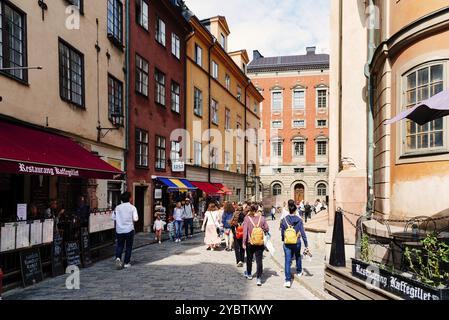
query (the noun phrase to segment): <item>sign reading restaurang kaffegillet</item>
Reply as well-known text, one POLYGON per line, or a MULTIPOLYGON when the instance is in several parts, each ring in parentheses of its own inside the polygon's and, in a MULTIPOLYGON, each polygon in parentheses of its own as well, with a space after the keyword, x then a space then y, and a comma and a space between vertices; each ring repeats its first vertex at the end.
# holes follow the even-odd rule
POLYGON ((352 275, 355 277, 365 281, 372 287, 377 287, 407 300, 445 300, 449 299, 449 289, 440 289, 434 288, 414 280, 383 269, 375 265, 368 264, 364 262, 354 259, 352 259, 352 275))

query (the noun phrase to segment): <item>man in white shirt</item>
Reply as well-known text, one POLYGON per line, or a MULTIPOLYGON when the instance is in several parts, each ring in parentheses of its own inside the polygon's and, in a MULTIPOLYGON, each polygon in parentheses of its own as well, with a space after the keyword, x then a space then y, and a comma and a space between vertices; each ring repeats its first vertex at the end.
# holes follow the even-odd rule
POLYGON ((139 218, 138 215, 137 208, 131 204, 131 194, 127 192, 123 194, 122 193, 121 198, 122 204, 121 204, 115 208, 112 218, 116 223, 117 246, 116 249, 116 265, 117 269, 127 268, 132 267, 130 263, 134 237, 134 222, 137 222, 139 218), (125 257, 124 264, 121 262, 123 251, 126 244, 125 257))

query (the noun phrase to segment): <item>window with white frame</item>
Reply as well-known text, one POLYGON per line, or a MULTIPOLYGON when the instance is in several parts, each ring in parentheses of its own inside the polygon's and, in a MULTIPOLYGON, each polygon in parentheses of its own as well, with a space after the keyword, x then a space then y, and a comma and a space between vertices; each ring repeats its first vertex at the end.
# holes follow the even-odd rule
POLYGON ((236 169, 237 173, 241 173, 242 169, 242 156, 239 154, 237 154, 236 157, 236 169))
POLYGON ((220 41, 220 45, 221 43, 222 48, 226 50, 226 39, 224 35, 225 34, 221 34, 220 41))
POLYGON ((322 197, 327 196, 327 187, 325 183, 319 183, 317 186, 317 196, 318 196, 322 197))
POLYGON ((195 52, 194 59, 196 64, 200 66, 202 66, 202 48, 197 44, 195 44, 195 52))
POLYGON ((218 169, 218 148, 214 147, 212 147, 211 152, 211 167, 214 169, 218 169))
POLYGON ((218 74, 219 70, 217 69, 219 69, 218 64, 214 61, 212 61, 212 75, 214 79, 218 79, 218 74))
POLYGON ((273 185, 272 190, 272 195, 274 196, 278 196, 282 195, 282 188, 281 184, 277 183, 273 185))
POLYGON ((272 92, 272 111, 277 112, 282 111, 283 105, 283 93, 280 91, 274 91, 276 92, 272 92))
MULTIPOLYGON (((443 91, 447 84, 445 84, 445 73, 446 63, 442 62, 437 62, 416 68, 404 76, 403 83, 404 87, 403 94, 403 103, 402 107, 404 110, 410 108, 423 101, 443 91)), ((409 120, 404 124, 405 128, 404 154, 413 153, 424 153, 439 151, 445 148, 447 144, 445 140, 444 119, 440 118, 421 126, 409 120)))
POLYGON ((225 111, 225 128, 226 130, 230 130, 231 128, 231 113, 230 109, 226 108, 225 111))
POLYGON ((323 110, 327 108, 327 93, 328 93, 327 89, 318 89, 317 92, 317 106, 318 110, 323 110))
POLYGON ((238 86, 237 84, 237 98, 241 103, 242 99, 242 89, 239 84, 238 86))
POLYGON ((320 173, 326 173, 327 172, 327 168, 317 168, 317 172, 320 173))
POLYGON ((165 23, 162 19, 158 18, 156 20, 156 27, 155 38, 161 45, 165 46, 166 44, 166 28, 165 23))
POLYGON ((219 106, 217 101, 213 99, 211 99, 211 115, 212 123, 216 124, 217 126, 219 123, 219 106))
POLYGON ((176 58, 180 59, 180 54, 181 56, 180 49, 181 51, 180 44, 180 38, 174 33, 172 33, 172 53, 176 58))
POLYGON ((230 169, 230 161, 231 163, 230 156, 230 152, 225 152, 225 160, 224 169, 225 171, 229 171, 230 169))
POLYGON ((148 30, 149 26, 149 18, 148 20, 149 14, 149 7, 147 1, 148 0, 137 0, 136 3, 136 19, 137 23, 145 29, 148 30))
POLYGON ((181 144, 179 141, 171 141, 171 152, 170 154, 171 158, 170 158, 172 162, 174 161, 178 161, 180 160, 181 144))
POLYGON ((293 128, 304 128, 306 127, 305 122, 305 120, 293 120, 293 128))
POLYGON ((317 120, 317 128, 323 128, 327 127, 327 120, 317 120))
POLYGON ((107 21, 107 27, 108 37, 113 39, 118 43, 122 44, 123 38, 123 5, 121 1, 117 0, 108 0, 107 13, 108 14, 107 21))
POLYGON ((237 136, 240 140, 241 139, 243 135, 241 122, 241 118, 239 115, 236 123, 237 136))
POLYGON ((305 108, 305 91, 303 90, 294 90, 293 93, 293 109, 300 110, 304 110, 305 108))
POLYGON ((155 102, 165 106, 165 101, 166 95, 165 88, 166 78, 165 74, 160 71, 157 69, 155 69, 155 102))
POLYGON ((319 140, 316 142, 317 148, 317 155, 320 156, 326 156, 327 154, 327 141, 323 140, 319 140))
POLYGON ((229 75, 227 73, 225 76, 225 84, 227 89, 230 90, 231 84, 231 79, 229 75))
POLYGON ((202 91, 199 89, 195 87, 194 90, 194 114, 201 117, 203 113, 203 98, 202 91))
POLYGON ((283 173, 282 172, 282 168, 273 168, 273 173, 274 175, 279 174, 283 173))
POLYGON ((136 91, 141 94, 145 96, 148 96, 148 86, 149 70, 149 66, 148 61, 138 55, 136 55, 136 91))
POLYGON ((253 108, 254 113, 258 114, 256 113, 258 113, 258 105, 257 101, 254 101, 253 108))
POLYGON ((294 173, 304 173, 304 168, 294 168, 294 173))
POLYGON ((147 168, 148 166, 149 144, 148 135, 148 131, 140 129, 136 129, 135 134, 136 159, 136 166, 138 167, 142 167, 147 168))
POLYGON ((171 85, 171 110, 177 113, 180 113, 180 85, 177 83, 173 81, 171 85))
POLYGON ((273 121, 272 122, 272 126, 270 126, 274 129, 282 129, 283 125, 283 122, 280 120, 275 120, 273 121))
POLYGON ((293 142, 293 155, 295 158, 304 157, 305 155, 305 141, 301 139, 295 139, 293 142))
POLYGON ((160 136, 156 136, 156 159, 155 166, 156 170, 165 170, 166 168, 166 141, 165 137, 160 136))
POLYGON ((201 166, 202 160, 202 143, 197 141, 194 141, 194 165, 197 166, 201 166))
POLYGON ((278 139, 275 139, 272 143, 272 156, 277 157, 282 157, 283 153, 283 144, 282 140, 278 139))

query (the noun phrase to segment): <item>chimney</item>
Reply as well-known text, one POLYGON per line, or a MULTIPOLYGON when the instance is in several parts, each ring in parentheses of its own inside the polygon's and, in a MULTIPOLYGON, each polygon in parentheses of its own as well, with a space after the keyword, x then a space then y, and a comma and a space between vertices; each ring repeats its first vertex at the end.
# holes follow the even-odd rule
POLYGON ((316 47, 315 46, 313 47, 308 47, 306 48, 307 54, 308 55, 315 55, 316 51, 316 47))
POLYGON ((258 60, 256 59, 264 58, 258 50, 253 50, 253 60, 258 60))

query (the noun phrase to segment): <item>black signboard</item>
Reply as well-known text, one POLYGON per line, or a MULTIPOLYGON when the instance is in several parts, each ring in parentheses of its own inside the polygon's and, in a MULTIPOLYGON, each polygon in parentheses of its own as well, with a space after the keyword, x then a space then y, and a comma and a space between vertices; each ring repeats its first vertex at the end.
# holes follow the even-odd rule
POLYGON ((83 265, 83 267, 87 267, 91 265, 92 263, 90 252, 90 244, 89 233, 88 228, 84 227, 85 228, 81 228, 81 254, 83 265))
POLYGON ((68 266, 76 266, 80 267, 81 265, 80 250, 77 242, 67 242, 65 246, 66 251, 67 265, 68 266))
POLYGON ((52 276, 55 277, 59 276, 63 274, 64 274, 63 255, 63 239, 61 235, 57 232, 56 231, 53 238, 52 253, 52 276))
POLYGON ((41 261, 40 253, 38 249, 31 249, 24 251, 20 252, 21 271, 22 275, 23 286, 28 287, 42 281, 43 277, 41 261))

